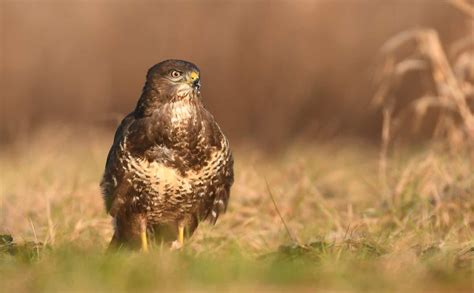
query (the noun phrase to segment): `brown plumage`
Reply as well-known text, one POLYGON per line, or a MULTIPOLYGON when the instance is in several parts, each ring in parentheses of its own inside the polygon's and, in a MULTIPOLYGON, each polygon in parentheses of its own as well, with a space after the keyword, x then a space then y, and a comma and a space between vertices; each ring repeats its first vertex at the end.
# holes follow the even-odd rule
POLYGON ((110 245, 147 248, 148 241, 155 239, 171 240, 177 238, 182 245, 182 233, 191 236, 200 221, 207 219, 214 224, 221 213, 226 210, 233 178, 233 160, 228 142, 213 117, 203 106, 200 94, 199 70, 194 64, 179 60, 166 60, 149 69, 143 91, 135 110, 124 118, 116 132, 113 144, 109 152, 101 185, 107 211, 115 219, 115 232, 110 245))

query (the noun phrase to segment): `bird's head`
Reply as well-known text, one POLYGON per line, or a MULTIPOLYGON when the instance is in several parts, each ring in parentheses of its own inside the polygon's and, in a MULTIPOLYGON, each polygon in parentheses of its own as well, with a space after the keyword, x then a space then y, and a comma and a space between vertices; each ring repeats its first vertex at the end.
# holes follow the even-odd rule
POLYGON ((160 93, 160 96, 173 99, 175 98, 191 96, 200 96, 200 72, 197 66, 190 62, 170 59, 159 63, 150 68, 147 75, 146 85, 160 93))

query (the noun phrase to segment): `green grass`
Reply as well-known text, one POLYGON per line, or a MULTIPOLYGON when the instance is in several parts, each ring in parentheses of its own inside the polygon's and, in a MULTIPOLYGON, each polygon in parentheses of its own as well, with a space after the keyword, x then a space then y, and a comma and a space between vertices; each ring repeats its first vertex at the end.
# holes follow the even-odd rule
POLYGON ((0 284, 5 291, 155 291, 159 289, 187 291, 313 291, 318 288, 323 291, 472 292, 474 288, 474 156, 469 150, 453 152, 434 146, 392 154, 385 180, 378 171, 378 153, 376 148, 354 142, 340 141, 328 144, 294 146, 271 156, 259 147, 235 146, 236 178, 228 211, 214 227, 204 223, 181 251, 170 251, 168 247, 156 247, 148 254, 130 252, 104 253, 112 232, 109 216, 105 214, 98 186, 111 134, 76 132, 66 129, 49 129, 1 150, 0 234, 7 235, 0 238, 0 284), (285 228, 271 200, 271 192, 290 233, 285 228))

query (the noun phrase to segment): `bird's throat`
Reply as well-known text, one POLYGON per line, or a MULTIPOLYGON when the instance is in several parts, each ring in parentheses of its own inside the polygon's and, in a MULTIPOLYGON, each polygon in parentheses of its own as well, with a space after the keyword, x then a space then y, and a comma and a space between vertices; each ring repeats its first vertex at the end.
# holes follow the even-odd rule
POLYGON ((170 121, 172 126, 178 126, 191 123, 195 120, 198 110, 199 105, 196 102, 194 98, 190 96, 186 96, 169 103, 169 107, 170 121))

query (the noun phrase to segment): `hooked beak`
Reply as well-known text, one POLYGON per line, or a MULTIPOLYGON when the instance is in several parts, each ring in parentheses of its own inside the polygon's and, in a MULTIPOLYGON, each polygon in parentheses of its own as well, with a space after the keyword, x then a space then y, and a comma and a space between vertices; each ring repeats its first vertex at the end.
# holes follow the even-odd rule
POLYGON ((201 87, 201 85, 199 75, 197 72, 193 71, 189 76, 189 79, 190 83, 195 90, 199 90, 201 87))
POLYGON ((195 80, 194 80, 192 84, 192 87, 197 90, 200 90, 201 86, 200 80, 199 78, 195 80))

